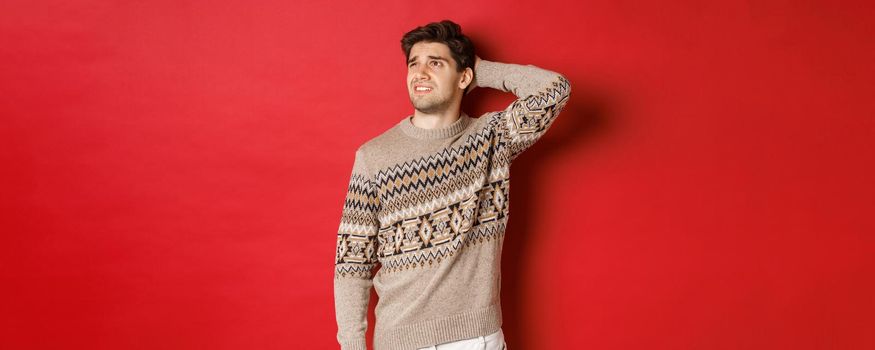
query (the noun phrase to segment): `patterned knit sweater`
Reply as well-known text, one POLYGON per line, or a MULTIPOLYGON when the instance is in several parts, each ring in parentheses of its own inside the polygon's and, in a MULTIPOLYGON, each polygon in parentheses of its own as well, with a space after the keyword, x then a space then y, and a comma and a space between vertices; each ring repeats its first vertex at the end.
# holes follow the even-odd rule
POLYGON ((412 125, 410 114, 388 130, 362 144, 356 151, 337 236, 334 284, 335 309, 338 328, 337 339, 343 349, 366 349, 367 312, 371 287, 375 289, 379 299, 375 308, 376 320, 374 338, 374 350, 412 349, 489 334, 501 328, 500 285, 501 253, 509 211, 509 171, 512 160, 543 136, 568 101, 571 84, 563 75, 533 66, 481 60, 475 71, 476 85, 513 93, 518 98, 505 109, 473 118, 461 111, 459 119, 445 127, 426 129, 412 125))

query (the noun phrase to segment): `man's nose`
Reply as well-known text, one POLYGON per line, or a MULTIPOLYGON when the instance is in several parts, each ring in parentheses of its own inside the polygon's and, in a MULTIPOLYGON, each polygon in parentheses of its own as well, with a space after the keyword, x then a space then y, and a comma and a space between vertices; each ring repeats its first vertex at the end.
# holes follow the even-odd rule
POLYGON ((427 75, 425 72, 427 68, 423 65, 419 65, 418 68, 415 69, 415 75, 418 77, 427 77, 427 75))

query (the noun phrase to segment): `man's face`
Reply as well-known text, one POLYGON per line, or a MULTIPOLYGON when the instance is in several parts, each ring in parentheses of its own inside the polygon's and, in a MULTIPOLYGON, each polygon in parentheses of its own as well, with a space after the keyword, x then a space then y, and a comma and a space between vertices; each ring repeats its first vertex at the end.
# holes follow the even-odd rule
POLYGON ((455 98, 461 98, 462 90, 459 85, 462 73, 456 71, 456 64, 451 55, 449 48, 443 43, 420 42, 412 45, 408 60, 407 86, 411 102, 416 110, 426 113, 438 113, 445 110, 451 106, 455 98), (422 91, 416 87, 428 88, 422 91))

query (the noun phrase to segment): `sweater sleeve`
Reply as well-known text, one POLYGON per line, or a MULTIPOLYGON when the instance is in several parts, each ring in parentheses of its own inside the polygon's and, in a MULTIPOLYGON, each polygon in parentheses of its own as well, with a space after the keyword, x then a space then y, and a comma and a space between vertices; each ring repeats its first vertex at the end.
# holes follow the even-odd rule
POLYGON ((505 144, 510 161, 541 138, 567 103, 571 89, 569 81, 561 74, 534 66, 489 61, 481 59, 476 67, 475 74, 476 85, 513 93, 518 98, 502 111, 491 114, 505 144))
POLYGON ((348 187, 342 211, 337 237, 334 278, 334 294, 336 318, 338 327, 337 338, 342 350, 366 350, 366 333, 368 326, 367 315, 374 268, 377 264, 377 234, 379 226, 378 216, 379 202, 375 185, 366 167, 361 147, 356 152, 348 187))

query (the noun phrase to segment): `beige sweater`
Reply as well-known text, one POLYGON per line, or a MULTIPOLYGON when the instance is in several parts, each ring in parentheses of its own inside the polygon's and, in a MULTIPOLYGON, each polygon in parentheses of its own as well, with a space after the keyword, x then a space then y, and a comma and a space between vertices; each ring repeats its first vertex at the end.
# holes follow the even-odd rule
POLYGON ((489 112, 475 119, 462 112, 460 118, 451 125, 435 129, 420 128, 412 124, 409 115, 383 133, 362 144, 356 151, 337 236, 334 285, 335 308, 338 328, 337 339, 343 349, 366 349, 367 312, 371 287, 375 289, 379 299, 375 308, 376 320, 374 338, 374 350, 413 349, 493 333, 501 327, 500 284, 501 251, 509 212, 509 166, 515 157, 534 143, 545 133, 568 101, 571 84, 564 76, 538 67, 481 60, 475 71, 476 85, 514 93, 518 98, 503 111, 489 112))

